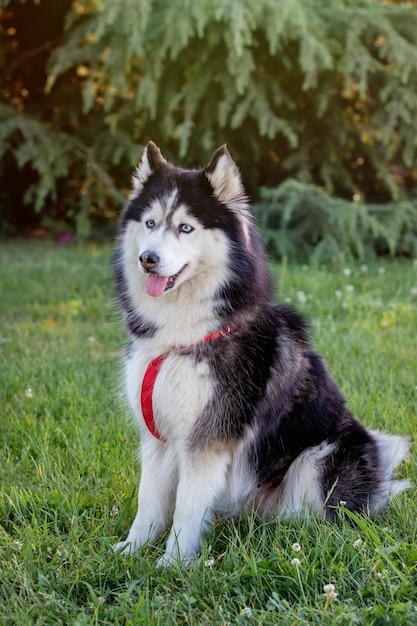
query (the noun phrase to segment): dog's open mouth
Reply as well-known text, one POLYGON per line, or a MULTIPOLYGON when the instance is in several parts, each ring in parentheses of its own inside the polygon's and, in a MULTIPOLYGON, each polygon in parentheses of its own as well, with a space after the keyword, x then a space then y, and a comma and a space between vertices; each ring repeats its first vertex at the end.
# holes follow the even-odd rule
POLYGON ((159 297, 165 292, 173 288, 177 279, 183 272, 187 265, 186 263, 177 273, 171 276, 161 276, 157 274, 149 272, 146 278, 146 290, 148 294, 153 297, 159 297))

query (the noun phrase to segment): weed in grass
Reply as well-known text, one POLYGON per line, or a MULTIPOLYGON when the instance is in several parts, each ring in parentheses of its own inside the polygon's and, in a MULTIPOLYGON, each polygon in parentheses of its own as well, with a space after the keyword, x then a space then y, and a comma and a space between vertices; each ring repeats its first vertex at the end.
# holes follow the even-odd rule
MULTIPOLYGON (((269 524, 255 515, 239 520, 217 521, 204 542, 202 555, 191 568, 154 569, 162 546, 145 546, 135 558, 111 553, 111 544, 126 533, 135 514, 139 468, 135 462, 136 434, 123 416, 124 409, 119 397, 119 362, 125 339, 113 307, 109 247, 60 245, 43 242, 7 242, 0 248, 0 288, 1 414, 0 577, 0 624, 228 624, 417 625, 417 525, 414 488, 404 494, 377 520, 351 514, 332 525, 314 518, 269 524)), ((338 269, 274 265, 273 269, 282 299, 292 300, 309 318, 313 340, 348 399, 350 408, 370 427, 408 434, 414 443, 410 462, 403 465, 399 473, 416 483, 417 395, 417 294, 417 266, 410 262, 393 261, 338 269)))

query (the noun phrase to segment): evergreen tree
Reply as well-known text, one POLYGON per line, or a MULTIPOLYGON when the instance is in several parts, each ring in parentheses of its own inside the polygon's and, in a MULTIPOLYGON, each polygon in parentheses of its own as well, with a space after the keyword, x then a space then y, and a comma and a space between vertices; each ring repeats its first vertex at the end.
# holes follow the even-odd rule
MULTIPOLYGON (((415 195, 417 176, 417 11, 415 2, 381 2, 377 0, 308 0, 142 0, 69 0, 64 35, 49 49, 40 111, 29 98, 18 110, 6 92, 9 108, 1 107, 0 134, 6 155, 35 172, 35 185, 26 196, 39 211, 48 209, 48 199, 67 197, 81 224, 86 224, 92 213, 99 216, 120 200, 120 190, 128 184, 128 174, 148 138, 157 141, 168 157, 190 166, 206 161, 214 147, 227 142, 254 197, 259 187, 275 187, 290 176, 302 184, 320 186, 339 197, 374 202, 386 202, 415 195), (34 128, 45 131, 43 143, 33 135, 34 128), (32 123, 32 133, 21 130, 32 123)), ((18 0, 10 0, 2 11, 3 37, 11 44, 16 38, 8 33, 4 10, 14 15, 18 0)), ((39 0, 38 11, 45 14, 52 0, 39 0)), ((18 73, 9 71, 8 84, 18 81, 18 73)))

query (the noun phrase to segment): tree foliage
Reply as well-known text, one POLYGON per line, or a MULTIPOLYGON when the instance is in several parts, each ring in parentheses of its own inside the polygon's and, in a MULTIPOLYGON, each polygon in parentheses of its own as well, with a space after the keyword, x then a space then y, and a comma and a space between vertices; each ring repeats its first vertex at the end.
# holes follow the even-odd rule
POLYGON ((254 208, 270 253, 277 257, 300 258, 310 259, 313 263, 332 261, 342 262, 352 258, 366 259, 387 254, 417 257, 417 203, 404 199, 382 204, 367 204, 333 197, 321 187, 289 179, 275 189, 263 187, 259 204, 254 208))
MULTIPOLYGON (((13 34, 13 21, 19 17, 19 7, 36 6, 29 0, 2 2, 8 6, 2 10, 3 37, 8 45, 3 72, 2 92, 10 107, 1 111, 0 132, 7 163, 31 168, 34 186, 25 196, 38 211, 50 212, 52 203, 62 204, 62 214, 69 209, 88 218, 102 216, 119 202, 121 190, 128 186, 128 175, 147 139, 155 139, 168 157, 188 165, 205 162, 217 145, 227 142, 243 173, 251 195, 256 196, 259 186, 274 188, 289 177, 307 185, 315 184, 338 197, 350 199, 354 196, 373 203, 391 201, 414 196, 417 185, 417 10, 414 2, 386 2, 368 0, 228 0, 67 0, 56 35, 41 51, 41 88, 22 98, 22 81, 29 81, 19 29, 13 34), (23 147, 32 131, 22 131, 26 124, 45 128, 44 141, 32 140, 32 148, 23 147)), ((39 0, 35 9, 44 16, 56 0, 39 0)))

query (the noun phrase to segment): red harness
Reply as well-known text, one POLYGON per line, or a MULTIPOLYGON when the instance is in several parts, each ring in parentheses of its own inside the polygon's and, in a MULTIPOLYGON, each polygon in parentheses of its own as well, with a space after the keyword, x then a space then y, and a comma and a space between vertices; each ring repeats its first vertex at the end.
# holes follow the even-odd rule
MULTIPOLYGON (((148 366, 143 379, 140 398, 141 402, 141 407, 145 423, 149 431, 153 436, 161 441, 164 441, 157 428, 155 422, 153 410, 153 404, 152 400, 155 381, 162 364, 168 355, 168 352, 153 359, 148 366)), ((213 331, 195 345, 204 343, 229 335, 234 328, 229 326, 226 329, 218 331, 213 331)))

